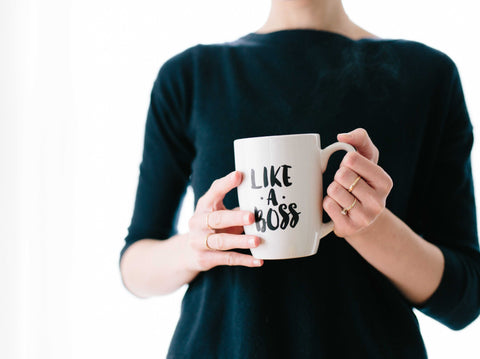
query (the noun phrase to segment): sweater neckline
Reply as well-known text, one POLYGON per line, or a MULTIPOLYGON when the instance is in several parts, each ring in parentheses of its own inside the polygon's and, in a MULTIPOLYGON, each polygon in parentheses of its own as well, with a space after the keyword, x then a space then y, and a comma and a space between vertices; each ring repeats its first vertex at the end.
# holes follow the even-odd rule
POLYGON ((314 39, 318 38, 335 39, 342 41, 354 43, 362 41, 381 41, 386 39, 379 38, 367 37, 357 39, 353 39, 345 35, 327 30, 301 28, 296 29, 284 29, 266 33, 251 32, 241 38, 244 39, 271 42, 284 42, 289 40, 296 41, 294 40, 314 39))

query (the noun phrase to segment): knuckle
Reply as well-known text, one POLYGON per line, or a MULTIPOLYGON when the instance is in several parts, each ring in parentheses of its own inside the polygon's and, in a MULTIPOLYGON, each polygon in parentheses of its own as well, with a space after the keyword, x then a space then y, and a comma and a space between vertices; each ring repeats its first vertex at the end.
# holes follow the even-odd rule
POLYGON ((337 171, 334 177, 334 181, 335 180, 340 183, 345 182, 346 178, 347 180, 348 169, 342 166, 337 171))
POLYGON ((328 186, 327 191, 327 193, 332 197, 338 194, 339 194, 340 190, 341 190, 340 186, 337 182, 333 182, 328 186))
MULTIPOLYGON (((333 181, 327 188, 327 193, 330 197, 331 195, 332 197, 334 189, 333 188, 333 181)), ((324 201, 328 201, 326 197, 324 200, 324 201)))
POLYGON ((233 266, 235 261, 233 252, 229 252, 225 254, 225 259, 226 265, 231 266, 233 266))
POLYGON ((359 154, 356 152, 349 152, 345 155, 344 159, 344 163, 348 166, 354 166, 358 159, 359 154))
POLYGON ((387 185, 389 186, 387 186, 389 193, 390 191, 393 187, 393 180, 390 175, 386 174, 387 176, 387 185))
POLYGON ((368 132, 363 128, 361 127, 357 129, 358 133, 361 137, 368 137, 368 132))
POLYGON ((333 200, 329 197, 325 197, 324 200, 324 207, 325 209, 330 211, 331 210, 334 208, 334 204, 333 200))
POLYGON ((211 213, 209 216, 209 222, 211 226, 217 226, 221 224, 222 219, 222 215, 220 212, 216 211, 212 212, 211 213))
POLYGON ((391 190, 393 187, 393 181, 391 177, 385 172, 384 173, 384 178, 385 178, 382 184, 381 189, 382 189, 384 193, 388 194, 391 190))
POLYGON ((225 249, 225 240, 222 234, 215 234, 208 237, 211 239, 213 239, 212 243, 214 247, 212 248, 215 248, 219 250, 221 250, 225 249))
POLYGON ((383 210, 384 206, 385 205, 381 205, 383 204, 377 201, 372 201, 372 202, 369 207, 370 207, 370 211, 371 211, 374 217, 380 213, 383 210))
POLYGON ((206 251, 198 251, 197 254, 196 260, 199 267, 203 270, 205 270, 209 268, 209 258, 206 251))
POLYGON ((326 211, 328 211, 328 197, 329 199, 328 195, 324 197, 322 204, 323 209, 326 211))
POLYGON ((219 179, 215 179, 212 183, 210 189, 215 190, 217 190, 220 185, 220 181, 219 179))

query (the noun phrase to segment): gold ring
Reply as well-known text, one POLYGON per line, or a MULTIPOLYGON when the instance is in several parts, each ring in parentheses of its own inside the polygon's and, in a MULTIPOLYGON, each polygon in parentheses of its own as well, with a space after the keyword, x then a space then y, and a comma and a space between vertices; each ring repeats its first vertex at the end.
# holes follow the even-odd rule
POLYGON ((351 193, 358 182, 360 180, 361 176, 358 176, 355 180, 350 186, 348 189, 348 192, 351 193))
POLYGON ((212 232, 209 232, 211 233, 207 233, 205 240, 205 245, 207 249, 212 250, 217 250, 215 249, 210 247, 208 243, 209 236, 216 233, 212 232))
POLYGON ((355 198, 352 204, 347 208, 345 208, 341 211, 342 215, 347 215, 347 214, 355 205, 357 201, 357 199, 355 198))
POLYGON ((212 212, 208 212, 206 216, 206 224, 207 228, 214 231, 215 229, 210 226, 209 223, 209 216, 213 211, 212 212))

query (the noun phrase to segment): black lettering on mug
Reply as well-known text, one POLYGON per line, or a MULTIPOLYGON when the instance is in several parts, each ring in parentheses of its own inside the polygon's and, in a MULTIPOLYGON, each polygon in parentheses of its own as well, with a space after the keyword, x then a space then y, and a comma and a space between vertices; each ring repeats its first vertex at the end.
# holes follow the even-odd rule
MULTIPOLYGON (((288 227, 294 228, 298 223, 301 212, 297 211, 297 203, 292 203, 288 204, 282 203, 279 205, 274 187, 287 187, 292 185, 291 178, 289 175, 289 170, 292 166, 286 164, 279 166, 263 166, 263 186, 260 184, 257 185, 257 180, 255 170, 251 168, 251 189, 258 189, 271 187, 266 198, 268 206, 271 206, 266 213, 266 218, 264 218, 262 209, 254 208, 255 222, 256 228, 258 232, 265 232, 267 227, 272 231, 279 229, 285 230, 288 227)), ((264 200, 263 194, 259 199, 264 200)), ((281 197, 285 200, 285 194, 281 197)))
POLYGON ((265 232, 266 228, 265 218, 264 220, 263 217, 263 211, 258 209, 255 206, 254 211, 254 213, 256 228, 258 232, 265 232))
MULTIPOLYGON (((272 165, 270 168, 270 176, 269 176, 267 167, 263 167, 263 185, 264 189, 270 186, 273 187, 277 186, 280 187, 284 186, 287 187, 292 185, 288 171, 289 168, 293 167, 288 165, 283 165, 276 167, 272 165), (279 178, 279 174, 282 169, 281 181, 279 178)), ((262 186, 256 184, 256 177, 255 170, 251 168, 251 189, 257 189, 262 188, 262 186)))
POLYGON ((275 190, 273 188, 271 189, 270 189, 267 200, 267 205, 271 205, 270 204, 271 201, 273 205, 276 206, 278 205, 278 202, 276 198, 275 190))
POLYGON ((270 184, 273 188, 276 184, 277 185, 280 187, 282 186, 281 182, 277 179, 278 172, 279 172, 282 167, 283 166, 278 167, 276 171, 274 166, 271 166, 270 171, 270 184))
POLYGON ((283 203, 279 205, 279 212, 282 218, 282 220, 280 224, 280 228, 285 230, 289 223, 289 214, 287 211, 286 213, 287 205, 283 203))
POLYGON ((290 177, 288 175, 288 168, 292 168, 291 166, 287 165, 283 165, 282 167, 284 168, 283 173, 283 182, 286 188, 287 187, 293 184, 289 181, 290 179, 290 177))
POLYGON ((277 229, 279 225, 279 218, 278 214, 275 209, 271 208, 268 210, 267 217, 267 225, 270 230, 272 230, 272 231, 277 229))
POLYGON ((289 208, 291 215, 292 213, 292 218, 290 222, 290 226, 293 228, 298 224, 299 218, 299 214, 302 212, 298 212, 294 209, 298 208, 296 203, 292 203, 288 206, 289 208))
POLYGON ((258 189, 262 188, 261 186, 257 186, 255 182, 255 170, 253 169, 251 169, 251 188, 254 189, 258 189))

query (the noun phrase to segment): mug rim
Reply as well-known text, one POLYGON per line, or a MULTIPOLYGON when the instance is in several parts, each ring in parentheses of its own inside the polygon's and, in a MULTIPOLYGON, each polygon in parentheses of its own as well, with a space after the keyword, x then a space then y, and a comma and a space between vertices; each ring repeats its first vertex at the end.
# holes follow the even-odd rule
POLYGON ((233 141, 234 143, 249 140, 273 139, 286 138, 312 136, 316 136, 320 137, 320 133, 302 133, 298 134, 274 135, 257 136, 241 138, 236 139, 233 141))

